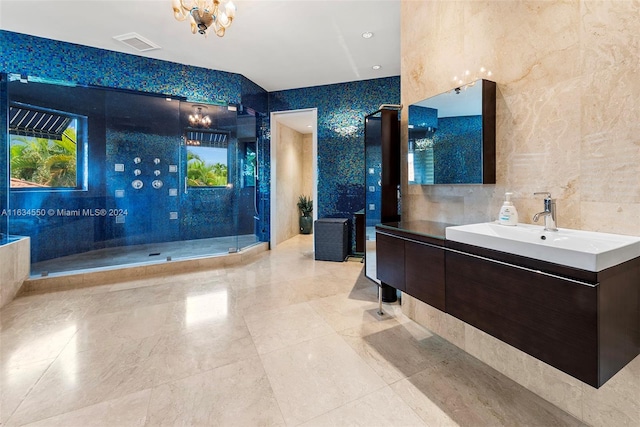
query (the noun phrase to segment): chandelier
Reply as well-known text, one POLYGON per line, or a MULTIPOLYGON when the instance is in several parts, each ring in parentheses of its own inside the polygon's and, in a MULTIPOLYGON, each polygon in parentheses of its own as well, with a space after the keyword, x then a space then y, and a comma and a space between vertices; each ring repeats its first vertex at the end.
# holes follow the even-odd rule
POLYGON ((172 0, 172 5, 175 19, 179 21, 183 21, 189 18, 192 34, 198 33, 206 36, 209 31, 213 31, 218 37, 223 37, 227 28, 230 26, 235 16, 236 8, 231 0, 222 0, 223 6, 220 0, 172 0))
POLYGON ((211 121, 210 117, 206 113, 207 107, 199 105, 194 105, 194 112, 189 115, 188 119, 190 126, 194 127, 203 128, 207 128, 211 125, 211 121))

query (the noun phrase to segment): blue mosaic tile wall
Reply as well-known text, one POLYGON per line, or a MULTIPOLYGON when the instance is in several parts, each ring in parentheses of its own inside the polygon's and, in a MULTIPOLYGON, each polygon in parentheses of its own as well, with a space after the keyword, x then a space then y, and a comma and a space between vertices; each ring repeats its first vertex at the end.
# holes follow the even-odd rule
POLYGON ((269 94, 270 112, 311 108, 318 108, 318 199, 317 203, 318 217, 343 217, 353 220, 353 213, 364 208, 365 203, 364 146, 364 116, 377 111, 381 104, 400 104, 400 76, 378 79, 273 92, 269 94))
POLYGON ((437 166, 435 168, 434 181, 439 184, 482 183, 482 116, 464 116, 458 117, 439 118, 438 123, 438 129, 433 137, 434 143, 434 162, 437 166))
POLYGON ((417 128, 425 129, 429 127, 437 128, 438 124, 438 110, 436 109, 426 107, 422 107, 414 105, 410 105, 408 108, 408 116, 409 124, 417 128))
POLYGON ((270 172, 271 168, 270 157, 270 138, 269 115, 259 115, 257 120, 258 148, 258 168, 257 172, 258 176, 257 200, 258 218, 256 228, 257 235, 260 241, 270 241, 270 172))
POLYGON ((250 80, 243 76, 242 77, 242 106, 245 108, 249 108, 257 112, 266 113, 268 112, 268 93, 262 88, 250 80))
POLYGON ((0 58, 0 72, 15 73, 48 78, 85 85, 92 85, 162 94, 185 98, 190 101, 212 103, 241 104, 243 76, 236 74, 152 59, 111 51, 0 30, 0 44, 2 51, 0 58))

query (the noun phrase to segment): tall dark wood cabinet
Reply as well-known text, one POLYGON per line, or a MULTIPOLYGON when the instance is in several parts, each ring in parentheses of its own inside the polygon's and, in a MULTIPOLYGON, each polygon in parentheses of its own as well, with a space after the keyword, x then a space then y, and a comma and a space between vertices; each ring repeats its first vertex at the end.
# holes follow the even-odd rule
POLYGON ((392 302, 396 300, 396 289, 387 285, 378 275, 376 271, 376 244, 375 225, 382 223, 400 221, 400 174, 401 166, 399 109, 395 108, 383 108, 365 117, 365 202, 364 213, 366 230, 365 235, 365 269, 367 277, 373 280, 381 286, 382 298, 384 302, 392 302))

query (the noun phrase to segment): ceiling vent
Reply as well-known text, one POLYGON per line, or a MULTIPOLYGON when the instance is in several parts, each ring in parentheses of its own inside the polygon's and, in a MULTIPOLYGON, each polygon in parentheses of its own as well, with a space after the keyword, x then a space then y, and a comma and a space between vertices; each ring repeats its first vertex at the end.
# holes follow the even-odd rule
POLYGON ((132 32, 133 33, 129 33, 113 37, 114 39, 119 41, 137 50, 137 51, 144 52, 157 49, 161 47, 136 33, 132 32))

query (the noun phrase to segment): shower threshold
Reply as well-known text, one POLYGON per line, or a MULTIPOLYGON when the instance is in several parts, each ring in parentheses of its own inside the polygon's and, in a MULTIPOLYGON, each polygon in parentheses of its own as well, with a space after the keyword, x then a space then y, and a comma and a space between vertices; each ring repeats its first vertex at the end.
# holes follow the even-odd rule
POLYGON ((52 259, 35 263, 31 265, 31 278, 53 275, 75 273, 86 270, 101 269, 155 263, 229 254, 231 247, 235 249, 237 240, 237 247, 243 249, 258 243, 254 235, 235 236, 211 238, 115 247, 100 249, 52 259))

